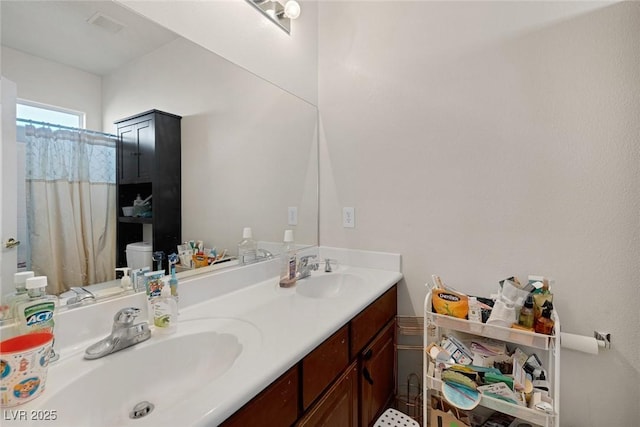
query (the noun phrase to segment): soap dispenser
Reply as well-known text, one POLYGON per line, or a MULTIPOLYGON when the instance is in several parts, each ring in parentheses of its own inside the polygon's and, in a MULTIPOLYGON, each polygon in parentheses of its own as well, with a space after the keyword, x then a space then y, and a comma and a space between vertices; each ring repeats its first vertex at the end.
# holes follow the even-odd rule
POLYGON ((117 268, 114 270, 118 271, 122 271, 123 275, 121 279, 121 286, 123 290, 128 290, 132 289, 132 283, 131 279, 129 275, 131 269, 127 267, 122 267, 124 268, 117 268))
POLYGON ((153 314, 153 323, 158 333, 165 334, 171 334, 177 331, 177 320, 178 312, 177 303, 171 293, 169 282, 169 278, 165 277, 163 280, 163 284, 160 296, 155 297, 151 302, 153 314))

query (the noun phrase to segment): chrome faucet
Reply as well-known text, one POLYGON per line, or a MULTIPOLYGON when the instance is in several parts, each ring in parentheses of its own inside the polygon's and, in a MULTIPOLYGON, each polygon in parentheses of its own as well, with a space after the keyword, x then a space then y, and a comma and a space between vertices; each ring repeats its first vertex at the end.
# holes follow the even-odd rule
POLYGON ((71 287, 70 290, 77 294, 73 297, 72 297, 67 301, 67 305, 70 305, 82 302, 88 300, 95 301, 95 295, 85 288, 83 287, 71 287))
POLYGON ((88 347, 85 351, 84 359, 96 359, 118 351, 145 341, 151 337, 151 332, 147 321, 134 324, 134 320, 138 316, 140 309, 133 307, 128 307, 118 311, 114 317, 114 322, 111 334, 105 338, 88 347))
POLYGON ((273 258, 273 254, 269 251, 267 250, 262 248, 258 248, 257 251, 257 259, 260 260, 268 260, 273 258))
POLYGON ((318 258, 314 255, 308 255, 300 257, 298 268, 297 279, 303 279, 310 276, 312 271, 317 271, 319 265, 318 261, 310 261, 313 259, 318 258))

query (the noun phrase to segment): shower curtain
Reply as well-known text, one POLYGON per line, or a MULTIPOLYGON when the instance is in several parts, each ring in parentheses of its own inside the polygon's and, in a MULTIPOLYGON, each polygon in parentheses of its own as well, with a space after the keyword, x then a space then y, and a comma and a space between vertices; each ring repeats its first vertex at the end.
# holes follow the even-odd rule
POLYGON ((49 128, 25 125, 25 168, 27 216, 27 224, 31 250, 31 269, 38 275, 48 276, 48 293, 59 294, 74 286, 82 286, 115 279, 116 233, 116 191, 115 178, 116 136, 71 129, 53 130, 49 128))

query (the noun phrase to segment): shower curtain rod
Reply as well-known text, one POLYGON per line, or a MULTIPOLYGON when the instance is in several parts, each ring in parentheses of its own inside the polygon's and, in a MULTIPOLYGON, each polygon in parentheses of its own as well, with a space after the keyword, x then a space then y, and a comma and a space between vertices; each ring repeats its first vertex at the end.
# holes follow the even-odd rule
POLYGON ((95 134, 117 138, 117 135, 92 130, 76 128, 57 124, 47 123, 48 122, 35 121, 30 119, 16 118, 17 121, 35 125, 51 127, 55 127, 61 129, 70 130, 74 130, 88 133, 95 134))

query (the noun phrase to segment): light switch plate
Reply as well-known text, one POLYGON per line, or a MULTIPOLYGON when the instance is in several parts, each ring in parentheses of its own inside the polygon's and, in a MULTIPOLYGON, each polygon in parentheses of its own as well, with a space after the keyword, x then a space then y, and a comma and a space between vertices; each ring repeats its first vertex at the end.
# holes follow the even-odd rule
POLYGON ((298 216, 297 207, 288 207, 288 225, 297 225, 298 221, 298 216))
POLYGON ((355 211, 354 207, 343 207, 343 227, 348 228, 355 228, 355 211))

